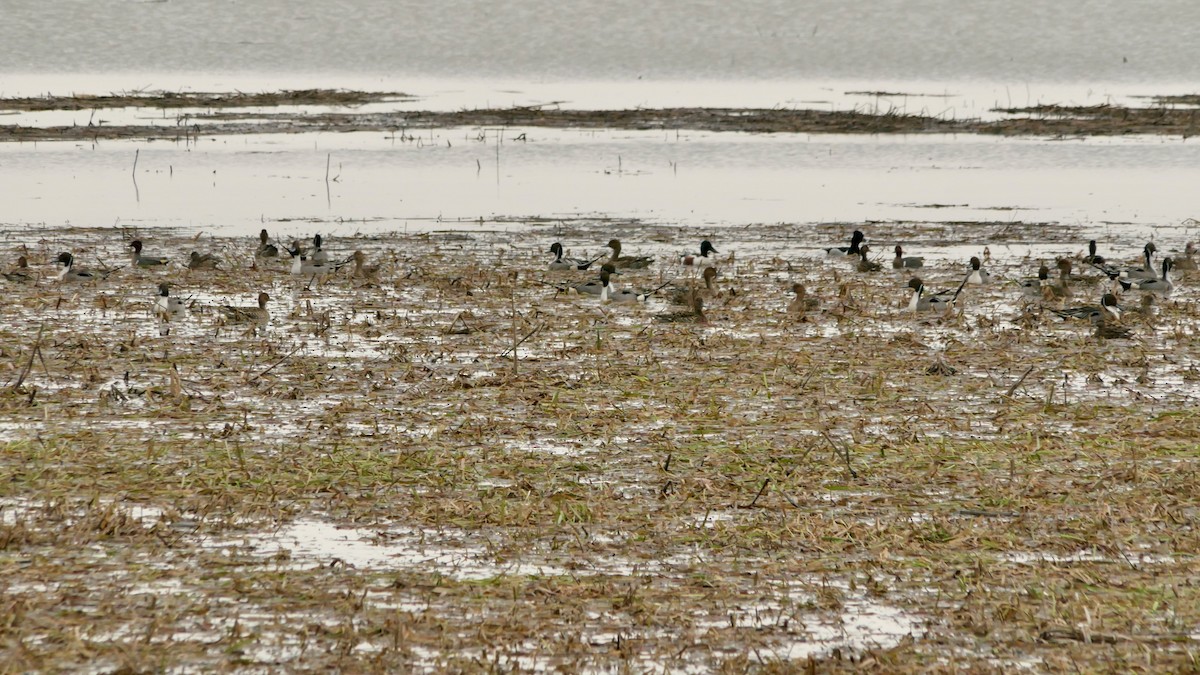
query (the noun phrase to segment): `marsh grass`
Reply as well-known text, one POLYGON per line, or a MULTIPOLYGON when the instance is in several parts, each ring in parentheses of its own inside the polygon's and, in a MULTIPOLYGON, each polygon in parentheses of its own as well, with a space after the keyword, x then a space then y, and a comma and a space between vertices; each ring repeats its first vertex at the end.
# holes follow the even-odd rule
MULTIPOLYGON (((1090 330, 1016 304, 1013 284, 969 289, 960 311, 916 320, 899 309, 906 276, 862 273, 800 247, 792 227, 763 225, 726 237, 719 247, 737 252, 737 274, 719 277, 707 325, 655 323, 664 305, 620 307, 558 296, 543 284, 543 238, 508 232, 331 240, 330 252, 361 250, 383 266, 376 281, 335 277, 307 292, 268 263, 251 269, 253 241, 212 240, 232 271, 122 271, 96 286, 6 285, 10 321, 0 327, 5 387, 0 392, 0 637, 7 671, 98 668, 134 672, 171 669, 512 670, 852 670, 911 672, 1011 669, 1157 671, 1194 669, 1197 625, 1197 438, 1194 297, 1186 284, 1131 341, 1095 341, 1090 330), (220 324, 215 306, 263 291, 272 294, 272 324, 262 333, 220 324), (189 314, 162 335, 149 310, 159 280, 190 301, 189 314), (804 282, 823 304, 800 323, 785 312, 793 282, 804 282), (340 543, 294 540, 331 527, 344 534, 340 543), (41 354, 17 388, 42 325, 41 354)), ((47 230, 6 246, 44 271, 58 250, 73 249, 84 264, 121 258, 125 238, 113 230, 47 230)), ((1069 231, 1021 223, 872 223, 869 236, 880 240, 894 227, 933 243, 969 226, 981 241, 1070 239, 1069 231)), ((568 247, 596 254, 611 234, 673 250, 690 248, 673 227, 573 221, 568 247)), ((162 251, 189 250, 190 232, 140 231, 162 251)), ((943 261, 922 271, 932 285, 953 286, 966 266, 943 261)), ((993 273, 1020 278, 1036 261, 992 260, 993 273)), ((807 234, 836 241, 857 224, 828 224, 807 234)), ((653 269, 622 278, 650 285, 677 273, 653 269)))

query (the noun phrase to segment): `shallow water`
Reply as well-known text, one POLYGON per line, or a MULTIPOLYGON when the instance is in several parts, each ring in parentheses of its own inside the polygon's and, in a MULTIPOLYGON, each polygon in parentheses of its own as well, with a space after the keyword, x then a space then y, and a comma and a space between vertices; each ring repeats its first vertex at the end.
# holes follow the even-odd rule
POLYGON ((698 132, 445 129, 405 141, 380 133, 269 135, 205 138, 193 143, 135 142, 5 144, 0 147, 0 180, 10 187, 3 220, 8 227, 38 224, 92 226, 186 227, 223 234, 252 234, 264 226, 283 236, 317 229, 330 234, 514 227, 506 221, 521 217, 635 219, 700 228, 770 223, 859 222, 873 220, 1038 222, 1073 225, 1100 239, 1128 235, 1137 240, 1163 226, 1176 227, 1197 213, 1187 195, 1200 176, 1200 144, 1158 137, 1057 141, 961 136, 878 136, 756 135, 698 132))

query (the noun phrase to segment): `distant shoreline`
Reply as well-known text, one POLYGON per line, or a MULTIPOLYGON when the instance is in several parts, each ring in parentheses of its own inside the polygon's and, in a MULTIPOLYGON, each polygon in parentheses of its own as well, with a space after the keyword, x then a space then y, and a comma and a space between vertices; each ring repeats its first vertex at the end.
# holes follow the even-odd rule
POLYGON ((119 124, 92 123, 66 126, 0 125, 0 141, 101 140, 123 139, 178 140, 206 136, 283 133, 375 131, 393 133, 429 129, 462 127, 565 128, 836 134, 970 134, 1061 138, 1145 135, 1190 137, 1200 132, 1200 95, 1148 97, 1146 107, 1107 105, 1083 106, 1044 105, 994 109, 1005 117, 996 120, 844 110, 676 107, 617 110, 566 110, 554 104, 452 111, 355 111, 357 106, 414 100, 406 94, 334 90, 305 90, 255 94, 233 93, 157 93, 128 95, 15 98, 0 99, 0 111, 26 112, 144 108, 178 111, 173 123, 119 124))

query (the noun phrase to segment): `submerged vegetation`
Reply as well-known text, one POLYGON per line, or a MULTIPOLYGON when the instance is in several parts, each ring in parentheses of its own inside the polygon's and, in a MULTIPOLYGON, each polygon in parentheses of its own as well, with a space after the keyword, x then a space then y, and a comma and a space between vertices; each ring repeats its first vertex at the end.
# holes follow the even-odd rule
MULTIPOLYGON (((569 224, 509 223, 493 232, 325 238, 330 257, 343 260, 358 248, 378 270, 357 277, 347 268, 320 283, 289 277, 283 263, 253 256, 260 242, 166 231, 12 230, 3 250, 43 276, 36 284, 5 283, 8 319, 0 328, 4 384, 0 392, 0 644, 8 670, 326 669, 363 670, 825 671, 1184 670, 1196 668, 1199 431, 1196 296, 1185 286, 1149 316, 1126 319, 1132 339, 1098 340, 1088 322, 1066 322, 1019 298, 1018 283, 1039 261, 991 258, 994 284, 967 288, 956 311, 915 316, 904 310, 907 272, 866 272, 799 241, 791 224, 711 232, 720 256, 706 323, 655 322, 665 303, 614 305, 558 293, 552 285, 594 273, 546 271, 553 240, 587 261, 606 253, 601 243, 618 236, 632 255, 656 255, 656 266, 617 277, 629 287, 703 284, 670 264, 671 254, 696 248, 676 227, 584 219, 569 224), (118 267, 134 237, 177 262, 164 270, 120 268, 102 283, 65 285, 49 280, 59 250, 98 270, 118 267), (219 306, 249 303, 262 290, 270 293, 270 325, 222 324, 219 306), (166 281, 187 312, 164 324, 152 315, 156 287, 166 281), (184 263, 193 249, 220 255, 223 269, 189 271, 184 263), (818 306, 789 314, 793 283, 803 283, 818 306)), ((838 243, 857 227, 882 251, 895 240, 927 259, 921 275, 931 287, 955 287, 975 251, 944 247, 954 240, 1037 242, 1074 257, 1078 234, 1054 223, 836 223, 803 229, 803 241, 838 243)), ((1102 285, 1085 278, 1066 304, 1090 303, 1102 285)))

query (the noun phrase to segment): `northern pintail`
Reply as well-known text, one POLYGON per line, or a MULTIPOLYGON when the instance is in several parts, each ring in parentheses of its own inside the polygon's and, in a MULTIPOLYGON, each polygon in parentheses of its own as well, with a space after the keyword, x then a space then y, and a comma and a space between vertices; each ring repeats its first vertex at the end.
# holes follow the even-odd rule
POLYGON ((164 282, 159 284, 157 294, 155 300, 154 313, 158 317, 168 321, 179 316, 182 316, 185 311, 185 304, 183 300, 177 297, 170 296, 170 292, 168 284, 164 282))
POLYGON ((356 250, 352 256, 355 265, 351 276, 355 278, 374 280, 378 278, 380 268, 379 264, 367 265, 365 254, 360 250, 356 250))
POLYGON ((691 306, 689 310, 666 313, 655 315, 654 319, 663 322, 684 322, 707 323, 707 319, 704 313, 704 303, 702 298, 697 295, 692 298, 691 306))
POLYGON ((679 257, 679 264, 685 266, 705 267, 710 268, 716 265, 716 258, 713 254, 719 253, 707 239, 701 242, 699 255, 691 254, 684 254, 679 257))
POLYGON ((1165 258, 1162 263, 1162 276, 1151 279, 1117 279, 1120 286, 1127 291, 1131 289, 1163 296, 1169 295, 1174 290, 1174 285, 1170 278, 1170 272, 1174 264, 1173 258, 1165 258))
POLYGON ((1057 261, 1056 266, 1059 271, 1059 278, 1057 282, 1044 281, 1042 285, 1042 297, 1047 300, 1052 300, 1065 298, 1071 296, 1071 291, 1069 283, 1072 267, 1072 262, 1068 259, 1064 258, 1057 261))
POLYGON ((1193 271, 1197 269, 1197 264, 1194 258, 1196 247, 1193 242, 1187 242, 1183 255, 1173 257, 1173 269, 1180 271, 1193 271))
POLYGON ((1093 323, 1097 323, 1103 320, 1119 320, 1122 313, 1117 297, 1112 293, 1107 293, 1102 296, 1100 305, 1087 305, 1059 310, 1051 308, 1051 312, 1065 319, 1087 319, 1093 323))
POLYGON ((1105 263, 1105 259, 1103 256, 1097 255, 1097 241, 1093 239, 1088 241, 1088 255, 1083 258, 1083 263, 1091 265, 1101 265, 1105 263))
POLYGON ((289 252, 292 258, 291 274, 309 278, 323 277, 339 270, 343 264, 332 264, 327 261, 323 263, 317 261, 315 255, 311 257, 304 255, 298 243, 294 242, 289 252))
POLYGON ((943 291, 925 296, 925 287, 921 278, 913 278, 907 285, 913 291, 907 308, 910 312, 931 311, 943 311, 952 306, 962 288, 962 284, 957 291, 943 291))
POLYGON ((556 256, 548 265, 548 269, 556 271, 577 270, 586 270, 603 255, 591 260, 586 260, 564 257, 564 250, 561 243, 556 242, 551 245, 549 252, 556 256))
POLYGON ((1143 249, 1143 265, 1135 267, 1118 267, 1108 263, 1094 263, 1092 265, 1112 279, 1158 279, 1157 270, 1153 263, 1153 256, 1157 249, 1153 242, 1148 242, 1143 249))
POLYGON ((322 249, 322 238, 320 234, 316 234, 313 238, 314 251, 308 256, 314 264, 319 266, 329 264, 328 254, 322 249))
POLYGON ((647 299, 672 282, 667 282, 648 292, 641 293, 627 289, 617 289, 611 285, 611 275, 609 271, 601 269, 601 287, 600 298, 601 302, 616 302, 620 303, 641 302, 645 302, 647 299))
POLYGON ((869 246, 863 245, 860 249, 860 259, 857 265, 857 269, 859 272, 866 273, 880 270, 882 266, 879 262, 868 260, 869 246))
POLYGON ((833 256, 843 255, 852 256, 858 256, 860 252, 860 246, 866 237, 861 230, 855 230, 852 234, 850 245, 847 247, 833 247, 824 249, 827 254, 833 256))
POLYGON ((74 263, 74 255, 68 252, 61 252, 57 258, 57 262, 64 266, 57 276, 58 281, 63 282, 86 282, 100 280, 105 278, 115 270, 111 270, 107 272, 97 272, 86 268, 76 267, 74 263))
POLYGON ((977 257, 970 258, 970 265, 971 269, 967 276, 966 283, 976 285, 989 283, 991 278, 990 273, 982 267, 982 261, 977 257))
POLYGON ((1133 333, 1132 329, 1125 327, 1105 319, 1101 319, 1095 323, 1096 327, 1095 336, 1102 339, 1127 339, 1131 337, 1133 333))
POLYGON ((279 257, 279 248, 270 242, 268 232, 265 228, 261 230, 259 235, 260 243, 254 255, 259 258, 275 258, 279 257))
POLYGON ((270 296, 265 292, 259 292, 257 300, 257 307, 234 306, 226 305, 219 307, 228 322, 243 323, 254 323, 260 325, 268 324, 270 317, 269 311, 265 308, 270 296))
POLYGON ((903 256, 903 250, 900 245, 896 245, 894 250, 895 256, 892 262, 893 269, 913 269, 923 267, 924 261, 924 257, 917 257, 911 256, 907 257, 903 256))
POLYGON ((1037 277, 1025 279, 1019 282, 1020 289, 1023 296, 1031 298, 1039 298, 1043 297, 1042 287, 1048 282, 1049 274, 1049 268, 1043 263, 1039 268, 1037 277))
POLYGON ((9 281, 15 283, 28 283, 36 280, 37 275, 28 265, 27 257, 23 255, 18 257, 17 266, 10 271, 4 273, 4 277, 9 281))
POLYGON ((188 266, 189 270, 216 270, 221 262, 220 258, 212 254, 201 254, 195 251, 190 252, 188 266))
POLYGON ((613 250, 608 262, 618 269, 624 268, 629 269, 642 269, 647 267, 654 262, 654 258, 646 256, 621 256, 621 242, 614 238, 608 242, 607 246, 613 250))
POLYGON ((703 287, 696 287, 693 280, 689 280, 688 285, 675 287, 668 290, 667 297, 672 304, 691 306, 693 297, 710 296, 717 292, 713 282, 718 273, 716 267, 706 267, 702 273, 703 287))
POLYGON ((166 257, 160 256, 153 256, 143 255, 143 243, 139 240, 134 239, 129 245, 132 250, 130 256, 132 264, 137 267, 147 268, 163 266, 167 265, 169 261, 166 257))
POLYGON ((820 303, 819 299, 814 297, 808 297, 806 287, 800 283, 793 283, 792 290, 794 296, 787 309, 788 313, 796 315, 803 315, 810 311, 818 310, 820 303))

